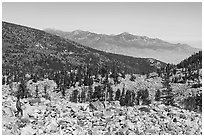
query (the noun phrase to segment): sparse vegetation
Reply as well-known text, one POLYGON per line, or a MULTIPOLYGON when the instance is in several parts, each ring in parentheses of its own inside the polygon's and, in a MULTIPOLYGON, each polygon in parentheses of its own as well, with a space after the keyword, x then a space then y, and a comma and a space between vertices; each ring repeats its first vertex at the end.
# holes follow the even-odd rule
MULTIPOLYGON (((177 65, 169 64, 166 65, 161 62, 162 66, 160 69, 155 66, 151 66, 147 61, 147 59, 137 58, 107 53, 88 48, 74 42, 38 30, 4 22, 3 23, 3 54, 2 58, 3 72, 2 82, 3 86, 2 92, 3 96, 3 109, 5 109, 18 99, 18 104, 24 101, 29 102, 29 107, 25 102, 26 109, 31 108, 37 103, 45 108, 45 112, 35 112, 45 117, 56 114, 56 117, 63 115, 65 110, 69 109, 70 114, 65 116, 76 118, 79 125, 87 125, 94 122, 95 118, 102 118, 110 124, 108 119, 118 119, 114 116, 119 116, 120 121, 127 121, 125 125, 129 127, 127 132, 133 132, 139 134, 143 134, 140 128, 135 126, 132 117, 136 118, 140 111, 154 121, 155 119, 151 116, 162 117, 158 114, 152 113, 152 111, 166 113, 167 109, 171 109, 177 112, 181 112, 180 108, 186 109, 194 112, 186 112, 194 116, 194 113, 197 115, 202 111, 202 92, 201 75, 202 63, 201 52, 195 54, 177 65), (92 120, 91 122, 84 124, 82 119, 85 119, 86 116, 92 120), (182 84, 186 89, 182 91, 175 88, 182 84), (52 102, 59 103, 56 107, 52 102), (79 111, 78 104, 82 105, 79 111), (8 101, 12 97, 12 103, 8 101), (82 106, 88 104, 89 107, 82 106), (59 111, 57 107, 61 107, 59 111), (92 116, 88 114, 92 112, 92 116), (166 110, 159 110, 164 108, 166 110)), ((57 121, 53 129, 62 128, 66 128, 67 119, 57 121), (64 121, 66 124, 62 124, 64 121)), ((168 116, 164 116, 176 123, 179 118, 172 118, 169 113, 168 116)), ((27 118, 31 118, 40 119, 26 112, 27 118)), ((18 105, 19 113, 23 110, 20 105, 18 105)), ((113 131, 116 135, 123 131, 118 132, 113 131)), ((164 131, 167 130, 162 127, 159 127, 164 131)), ((111 125, 118 124, 117 121, 111 125)), ((201 132, 192 131, 197 134, 201 132)), ((12 116, 12 120, 17 117, 12 116)), ((26 124, 21 127, 21 129, 27 125, 26 124)), ((93 128, 93 124, 88 128, 93 128)), ((110 128, 106 131, 114 130, 110 128)), ((16 134, 21 131, 15 131, 16 134)), ((183 131, 184 127, 180 130, 183 131)))

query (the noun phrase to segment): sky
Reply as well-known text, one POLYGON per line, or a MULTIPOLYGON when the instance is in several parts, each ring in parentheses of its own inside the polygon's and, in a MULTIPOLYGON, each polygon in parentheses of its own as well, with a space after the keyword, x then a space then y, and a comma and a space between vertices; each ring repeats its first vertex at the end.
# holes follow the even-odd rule
POLYGON ((2 5, 2 20, 5 21, 23 25, 39 29, 51 28, 65 31, 84 30, 93 32, 97 33, 108 34, 119 34, 123 32, 128 32, 135 35, 147 36, 151 38, 158 38, 169 42, 178 43, 185 43, 195 47, 201 48, 202 36, 202 3, 179 2, 171 3, 165 2, 163 3, 159 2, 149 3, 151 2, 142 3, 136 2, 132 3, 128 2, 126 3, 122 2, 114 3, 107 2, 99 3, 100 2, 92 3, 88 2, 84 3, 79 2, 75 3, 50 2, 50 3, 35 2, 31 3, 19 2, 18 3, 10 2, 9 3, 3 2, 2 5))

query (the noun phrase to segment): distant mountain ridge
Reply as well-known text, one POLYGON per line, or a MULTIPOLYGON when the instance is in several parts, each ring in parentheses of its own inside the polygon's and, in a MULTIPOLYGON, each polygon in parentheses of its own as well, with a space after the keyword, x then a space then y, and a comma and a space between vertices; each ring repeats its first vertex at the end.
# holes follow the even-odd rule
POLYGON ((89 47, 99 50, 113 53, 126 55, 135 57, 150 58, 154 58, 163 61, 167 63, 172 63, 176 64, 188 57, 196 52, 200 51, 201 49, 194 48, 186 44, 173 44, 162 40, 157 38, 153 39, 146 36, 139 36, 128 33, 129 32, 124 32, 120 34, 114 35, 99 34, 86 31, 78 30, 70 32, 66 32, 58 30, 49 29, 45 29, 46 32, 60 36, 64 38, 72 40, 89 47))
POLYGON ((2 22, 2 65, 3 71, 8 70, 17 70, 25 72, 34 71, 38 72, 48 70, 61 70, 65 68, 68 69, 76 67, 88 65, 92 67, 92 69, 96 69, 103 66, 114 67, 118 67, 121 71, 125 71, 129 73, 147 73, 152 72, 157 70, 157 68, 164 67, 166 64, 158 60, 150 58, 138 58, 110 53, 108 53, 87 47, 80 44, 71 40, 66 39, 40 30, 24 26, 6 22, 2 22))

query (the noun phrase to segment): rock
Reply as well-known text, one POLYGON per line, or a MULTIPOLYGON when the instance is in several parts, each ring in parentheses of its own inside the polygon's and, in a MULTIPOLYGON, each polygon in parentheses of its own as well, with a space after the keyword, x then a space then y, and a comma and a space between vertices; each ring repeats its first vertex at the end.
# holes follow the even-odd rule
POLYGON ((114 112, 113 111, 109 111, 105 110, 104 112, 103 110, 103 117, 105 118, 109 118, 113 116, 114 114, 114 112))
POLYGON ((138 135, 136 133, 130 130, 129 131, 128 135, 138 135))
POLYGON ((103 103, 99 101, 94 101, 96 102, 91 102, 90 104, 90 108, 93 110, 102 111, 106 108, 105 107, 103 103))
POLYGON ((74 135, 84 135, 85 133, 81 127, 77 126, 75 130, 73 132, 74 135))
POLYGON ((106 131, 104 135, 112 135, 109 131, 107 133, 106 131))
POLYGON ((119 116, 119 120, 123 121, 124 120, 126 119, 126 116, 119 116))
POLYGON ((95 125, 92 129, 92 135, 99 135, 98 127, 96 126, 95 125))
POLYGON ((139 110, 143 112, 150 112, 150 109, 146 107, 140 107, 139 110))
POLYGON ((76 113, 80 112, 79 111, 79 110, 78 106, 71 106, 71 110, 76 113))
POLYGON ((58 130, 57 129, 58 125, 56 120, 52 119, 47 127, 48 131, 51 131, 49 132, 53 131, 52 132, 58 130))
POLYGON ((124 136, 127 131, 128 131, 128 127, 124 127, 119 130, 119 131, 124 133, 124 136))
POLYGON ((121 131, 117 132, 116 131, 116 135, 126 135, 121 131))
POLYGON ((3 113, 2 114, 9 117, 13 117, 14 116, 14 112, 10 109, 12 108, 6 107, 2 109, 3 111, 3 113))
POLYGON ((46 105, 50 104, 52 102, 49 100, 45 100, 44 103, 46 105))
POLYGON ((2 135, 12 135, 12 132, 7 130, 2 129, 2 135))
POLYGON ((177 119, 175 118, 173 118, 173 122, 177 122, 177 119))
POLYGON ((134 130, 135 126, 134 123, 133 123, 129 120, 127 120, 127 126, 132 130, 134 130))
POLYGON ((90 105, 86 104, 82 104, 80 108, 82 111, 87 111, 88 110, 88 106, 90 105))
POLYGON ((119 108, 120 106, 120 102, 118 101, 115 101, 111 102, 111 105, 116 108, 119 108))
POLYGON ((38 129, 38 134, 41 135, 45 132, 41 129, 38 129))
POLYGON ((43 97, 40 98, 41 102, 45 102, 47 100, 43 97))
POLYGON ((32 105, 36 103, 41 103, 41 99, 39 98, 33 98, 35 99, 30 99, 29 102, 30 105, 32 105))
POLYGON ((23 123, 27 123, 25 124, 30 123, 30 120, 27 118, 22 118, 21 121, 23 123))
POLYGON ((25 127, 21 129, 21 135, 33 135, 36 131, 30 126, 32 125, 29 125, 25 126, 25 127))

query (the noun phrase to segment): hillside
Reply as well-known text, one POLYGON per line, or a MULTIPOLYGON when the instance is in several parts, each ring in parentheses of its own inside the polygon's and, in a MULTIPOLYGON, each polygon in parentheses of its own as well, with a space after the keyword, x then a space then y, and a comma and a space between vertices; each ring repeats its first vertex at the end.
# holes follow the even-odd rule
POLYGON ((95 68, 103 66, 116 66, 122 71, 138 73, 146 73, 154 71, 159 67, 165 66, 165 63, 154 59, 148 58, 136 58, 128 56, 113 54, 100 51, 84 46, 73 41, 62 38, 58 36, 47 33, 43 31, 31 28, 10 23, 6 22, 2 22, 2 57, 3 71, 8 70, 13 70, 29 71, 27 72, 40 70, 42 71, 47 69, 54 70, 62 70, 63 68, 70 69, 70 67, 73 67, 85 65, 89 65, 95 68))
POLYGON ((197 69, 202 69, 202 51, 199 51, 199 52, 192 55, 186 59, 182 61, 178 64, 177 65, 178 68, 189 68, 187 67, 194 69, 194 70, 197 69))
POLYGON ((49 29, 45 29, 45 31, 65 38, 68 39, 75 41, 84 45, 98 50, 125 55, 134 56, 132 57, 154 58, 160 60, 167 63, 172 63, 176 64, 180 62, 182 60, 186 58, 195 52, 199 51, 199 49, 197 49, 185 44, 174 44, 155 38, 155 39, 144 36, 139 36, 131 34, 130 34, 126 32, 116 35, 112 35, 98 34, 86 31, 77 30, 72 32, 65 32, 57 30, 49 29), (171 55, 171 57, 170 57, 166 55, 171 55))
POLYGON ((180 63, 181 65, 166 64, 157 60, 150 58, 138 58, 99 51, 82 45, 70 40, 38 30, 14 24, 3 22, 2 32, 3 38, 3 52, 2 63, 3 67, 2 86, 2 134, 7 135, 179 135, 183 134, 188 135, 202 135, 202 83, 200 85, 202 68, 202 56, 201 52, 195 54, 180 63))

